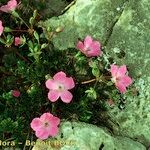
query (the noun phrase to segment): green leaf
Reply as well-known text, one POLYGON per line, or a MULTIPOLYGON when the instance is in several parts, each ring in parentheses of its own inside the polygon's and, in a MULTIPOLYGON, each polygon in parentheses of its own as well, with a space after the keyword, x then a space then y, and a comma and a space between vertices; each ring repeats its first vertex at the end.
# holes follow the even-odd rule
POLYGON ((42 49, 46 48, 48 44, 45 43, 41 45, 41 49, 42 49))
POLYGON ((30 41, 32 40, 28 41, 28 45, 30 50, 32 49, 33 51, 34 47, 32 41, 30 41))
POLYGON ((4 32, 12 32, 12 29, 8 28, 10 27, 5 27, 4 30, 4 32))
POLYGON ((12 35, 8 34, 7 37, 5 45, 6 43, 6 47, 10 47, 14 41, 14 37, 12 35))
POLYGON ((0 42, 4 44, 6 44, 6 42, 1 38, 0 37, 0 42))
POLYGON ((35 30, 34 32, 34 36, 35 38, 38 42, 39 44, 39 36, 37 32, 35 30))
POLYGON ((38 52, 39 50, 39 46, 36 42, 34 48, 34 52, 38 52))
POLYGON ((29 20, 29 22, 32 26, 34 23, 34 18, 32 16, 29 20))
POLYGON ((33 15, 34 20, 35 19, 37 15, 38 12, 36 11, 38 10, 34 10, 33 15))
POLYGON ((99 77, 100 73, 99 69, 97 68, 92 68, 92 73, 97 79, 99 77))
POLYGON ((87 92, 87 97, 94 99, 97 99, 97 94, 94 88, 90 87, 90 89, 85 91, 86 94, 87 92))

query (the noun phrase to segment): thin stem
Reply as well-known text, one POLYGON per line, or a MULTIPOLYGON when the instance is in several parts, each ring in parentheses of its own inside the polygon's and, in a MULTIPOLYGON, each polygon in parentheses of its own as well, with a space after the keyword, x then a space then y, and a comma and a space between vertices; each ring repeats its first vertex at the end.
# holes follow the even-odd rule
POLYGON ((12 30, 12 32, 29 32, 26 30, 12 30))
MULTIPOLYGON (((26 138, 26 141, 29 137, 29 130, 26 138)), ((24 144, 23 150, 27 149, 26 148, 26 144, 24 144)))
POLYGON ((81 82, 81 84, 87 84, 93 82, 97 81, 95 80, 97 79, 92 79, 90 80, 89 80, 81 82))
POLYGON ((17 17, 20 19, 30 30, 30 28, 24 20, 19 16, 17 17))
POLYGON ((52 112, 54 115, 55 111, 55 105, 56 104, 52 103, 52 112))
POLYGON ((104 76, 105 79, 111 79, 113 77, 111 76, 104 76))
POLYGON ((24 57, 19 53, 16 51, 15 50, 16 55, 17 55, 22 59, 27 62, 30 63, 29 60, 24 57))
POLYGON ((6 39, 7 39, 4 33, 5 32, 2 33, 6 41, 6 39))

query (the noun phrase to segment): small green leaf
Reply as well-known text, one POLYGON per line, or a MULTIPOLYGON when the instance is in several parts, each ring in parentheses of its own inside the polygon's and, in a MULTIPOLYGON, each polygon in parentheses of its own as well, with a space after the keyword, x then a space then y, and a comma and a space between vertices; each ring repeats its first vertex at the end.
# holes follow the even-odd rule
POLYGON ((36 42, 34 48, 34 52, 38 52, 39 50, 39 46, 36 42))
POLYGON ((30 49, 33 49, 33 44, 31 40, 29 42, 28 40, 28 45, 30 49))
POLYGON ((97 94, 94 88, 91 87, 90 89, 85 91, 85 94, 86 92, 88 97, 93 99, 97 99, 97 94))
POLYGON ((37 32, 35 30, 34 32, 34 36, 38 42, 39 44, 39 36, 37 32))
POLYGON ((99 69, 97 68, 92 68, 92 73, 97 79, 99 77, 100 73, 99 69))
POLYGON ((0 37, 0 42, 4 44, 6 44, 6 42, 1 38, 0 37))
POLYGON ((34 23, 34 18, 32 16, 29 20, 29 22, 32 26, 34 23))
POLYGON ((34 10, 33 15, 34 20, 35 19, 37 15, 38 12, 36 11, 38 10, 34 10))
POLYGON ((4 30, 4 32, 12 32, 12 29, 8 28, 10 27, 5 27, 4 30))
POLYGON ((41 45, 41 49, 42 49, 46 48, 48 44, 45 43, 41 45))

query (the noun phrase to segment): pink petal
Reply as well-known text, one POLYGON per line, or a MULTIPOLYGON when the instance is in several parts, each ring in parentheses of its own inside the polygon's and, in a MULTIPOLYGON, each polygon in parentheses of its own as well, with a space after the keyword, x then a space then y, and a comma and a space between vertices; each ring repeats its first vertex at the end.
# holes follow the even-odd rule
POLYGON ((3 32, 4 28, 2 24, 2 21, 0 19, 0 37, 3 32))
POLYGON ((15 9, 17 6, 17 1, 15 0, 10 0, 10 2, 9 0, 7 4, 11 10, 15 9))
POLYGON ((111 68, 110 71, 112 75, 112 77, 116 77, 118 70, 118 66, 113 64, 112 66, 111 64, 111 68))
POLYGON ((15 0, 11 0, 9 1, 8 1, 7 5, 4 5, 0 7, 0 10, 4 12, 8 12, 7 13, 14 10, 17 6, 17 1, 15 0))
POLYGON ((50 122, 52 117, 54 116, 50 113, 43 113, 45 114, 41 115, 40 120, 43 122, 50 122))
POLYGON ((90 47, 91 43, 92 45, 93 40, 91 36, 86 36, 86 38, 84 40, 84 46, 86 47, 90 47))
POLYGON ((62 92, 60 96, 62 101, 66 103, 70 103, 70 101, 71 101, 73 97, 71 93, 68 91, 64 91, 63 94, 62 92))
POLYGON ((53 116, 51 119, 51 125, 54 126, 58 126, 60 123, 60 119, 57 117, 53 116))
POLYGON ((54 90, 50 90, 48 94, 48 98, 51 102, 55 102, 57 99, 58 101, 58 99, 60 95, 58 91, 54 90))
POLYGON ((120 82, 122 82, 126 87, 132 84, 132 80, 129 76, 126 76, 122 77, 122 78, 120 82))
POLYGON ((126 86, 120 82, 116 83, 116 86, 121 93, 125 93, 126 91, 126 86))
POLYGON ((46 84, 46 87, 51 90, 54 90, 58 88, 57 83, 52 79, 48 79, 45 84, 46 84))
POLYGON ((38 138, 43 140, 48 138, 49 136, 49 132, 47 132, 47 130, 43 128, 43 129, 35 131, 37 132, 35 133, 38 138))
POLYGON ((58 127, 54 126, 56 127, 51 127, 50 132, 49 130, 49 135, 53 137, 57 135, 59 130, 58 131, 58 127))
POLYGON ((76 46, 76 48, 81 50, 82 52, 84 50, 84 46, 82 42, 80 41, 79 40, 76 46))
POLYGON ((71 89, 75 87, 75 84, 73 78, 71 76, 70 78, 66 77, 64 84, 66 90, 71 89))
POLYGON ((17 46, 21 44, 21 38, 19 37, 15 37, 15 46, 17 46))
POLYGON ((94 42, 90 45, 90 49, 92 50, 87 51, 87 56, 90 57, 98 56, 102 54, 101 50, 100 49, 100 43, 97 41, 92 41, 94 42))
POLYGON ((35 131, 40 129, 42 127, 42 123, 40 119, 41 118, 34 118, 30 124, 31 128, 35 131))
POLYGON ((119 67, 117 74, 117 76, 120 76, 118 77, 124 76, 127 71, 126 65, 122 65, 124 66, 119 67))
POLYGON ((10 11, 9 8, 9 6, 5 5, 0 7, 0 11, 6 12, 6 13, 10 11))
POLYGON ((54 80, 59 81, 60 81, 60 82, 65 80, 66 78, 66 74, 64 72, 60 71, 61 72, 56 73, 53 78, 54 80))
POLYGON ((20 91, 16 90, 14 90, 13 89, 12 94, 14 97, 19 97, 20 95, 20 91))

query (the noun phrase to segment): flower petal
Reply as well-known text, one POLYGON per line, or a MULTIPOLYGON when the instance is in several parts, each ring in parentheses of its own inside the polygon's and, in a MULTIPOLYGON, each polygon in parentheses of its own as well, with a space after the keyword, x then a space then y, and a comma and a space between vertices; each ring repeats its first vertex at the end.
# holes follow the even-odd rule
POLYGON ((52 79, 48 79, 45 83, 47 88, 51 90, 54 90, 58 88, 56 87, 58 87, 56 82, 52 79))
POLYGON ((41 118, 34 118, 30 124, 31 128, 35 131, 40 129, 42 127, 42 123, 40 119, 41 118))
POLYGON ((116 85, 117 88, 121 93, 125 93, 126 91, 126 87, 123 83, 119 82, 117 82, 116 85))
POLYGON ((64 72, 60 71, 61 72, 56 73, 53 78, 55 80, 61 82, 65 80, 66 78, 66 74, 64 72))
POLYGON ((75 84, 73 78, 71 77, 67 78, 69 77, 66 77, 64 84, 66 90, 71 89, 75 87, 75 84))
POLYGON ((86 36, 86 38, 84 40, 84 47, 88 47, 86 48, 90 47, 91 43, 92 45, 93 40, 91 36, 86 36))
POLYGON ((4 5, 0 7, 0 10, 7 13, 14 10, 17 6, 17 1, 15 0, 11 0, 9 1, 8 1, 7 5, 4 5))
POLYGON ((122 78, 120 82, 122 82, 122 85, 123 83, 126 87, 132 84, 133 81, 132 80, 129 76, 126 76, 122 77, 122 78))
POLYGON ((120 66, 118 70, 117 75, 119 77, 124 76, 127 71, 126 65, 122 65, 124 66, 120 66))
POLYGON ((90 49, 92 50, 87 51, 87 56, 90 57, 98 56, 102 54, 101 50, 100 49, 100 43, 97 41, 92 41, 94 42, 90 45, 90 49))
POLYGON ((0 19, 0 37, 3 32, 4 28, 2 24, 2 21, 0 19))
POLYGON ((116 77, 118 70, 118 66, 113 64, 112 66, 111 64, 111 68, 110 71, 112 75, 112 77, 116 77))
POLYGON ((58 127, 56 126, 52 127, 51 127, 49 131, 49 135, 53 137, 57 135, 59 130, 58 131, 58 127))
POLYGON ((53 116, 51 119, 51 125, 54 126, 58 126, 60 123, 60 119, 57 117, 53 116))
POLYGON ((7 12, 9 12, 10 11, 8 6, 6 5, 0 7, 0 11, 7 12))
POLYGON ((79 41, 78 42, 76 46, 76 48, 82 51, 84 50, 84 47, 83 42, 79 41))
POLYGON ((70 103, 70 101, 71 101, 73 97, 71 93, 68 91, 63 91, 65 92, 61 93, 60 98, 61 96, 62 101, 66 103, 70 103))
POLYGON ((48 138, 49 136, 49 132, 47 132, 47 130, 43 128, 44 129, 37 130, 36 133, 35 133, 38 138, 43 140, 48 138))
POLYGON ((48 94, 48 98, 51 102, 55 102, 57 99, 58 101, 58 99, 60 95, 58 91, 54 90, 50 90, 48 94))
POLYGON ((46 121, 50 122, 52 117, 54 116, 50 113, 43 113, 45 114, 41 115, 40 120, 43 122, 48 122, 46 121))

